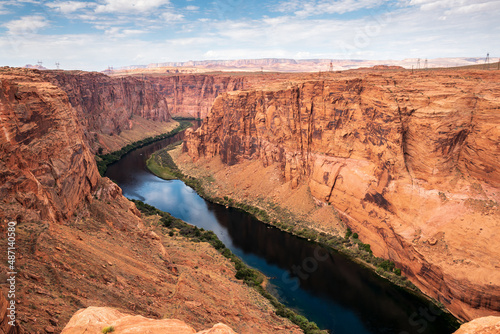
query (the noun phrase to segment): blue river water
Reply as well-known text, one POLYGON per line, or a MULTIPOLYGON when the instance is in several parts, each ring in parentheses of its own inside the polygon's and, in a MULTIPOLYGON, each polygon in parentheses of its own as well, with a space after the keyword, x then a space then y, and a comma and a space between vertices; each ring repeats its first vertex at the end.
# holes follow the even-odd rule
POLYGON ((456 324, 453 319, 441 313, 427 301, 420 299, 379 277, 369 270, 360 266, 334 251, 329 251, 315 244, 276 229, 254 219, 249 215, 236 209, 228 208, 205 201, 192 189, 179 180, 166 181, 154 176, 145 168, 145 161, 151 153, 181 138, 181 135, 158 142, 129 153, 116 163, 110 166, 106 174, 121 187, 125 196, 131 199, 138 199, 198 227, 214 231, 221 241, 247 264, 259 270, 272 279, 268 289, 279 298, 281 302, 317 323, 319 327, 338 334, 351 333, 367 334, 382 333, 412 334, 433 333, 447 334, 454 331, 456 324))

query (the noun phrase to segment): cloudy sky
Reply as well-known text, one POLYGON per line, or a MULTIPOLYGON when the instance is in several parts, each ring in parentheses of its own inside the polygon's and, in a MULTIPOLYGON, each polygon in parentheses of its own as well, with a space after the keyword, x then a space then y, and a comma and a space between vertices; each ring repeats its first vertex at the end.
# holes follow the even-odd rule
POLYGON ((111 67, 161 62, 215 59, 274 58, 394 59, 452 57, 484 57, 488 51, 491 57, 500 57, 500 0, 294 0, 272 1, 226 0, 90 0, 82 1, 24 0, 0 0, 0 66, 22 66, 42 61, 45 67, 54 68, 57 61, 63 69, 102 70, 111 67))

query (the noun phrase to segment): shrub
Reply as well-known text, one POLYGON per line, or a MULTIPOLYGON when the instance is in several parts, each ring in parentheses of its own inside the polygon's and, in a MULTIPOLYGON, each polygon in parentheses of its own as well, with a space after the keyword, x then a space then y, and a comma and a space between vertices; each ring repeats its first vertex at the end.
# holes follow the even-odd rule
POLYGON ((349 228, 348 227, 345 235, 345 239, 349 239, 350 238, 352 234, 352 230, 349 228))
POLYGON ((114 326, 109 326, 104 328, 103 327, 102 332, 104 334, 114 332, 115 329, 114 326))
POLYGON ((358 239, 358 234, 357 233, 353 233, 352 237, 355 239, 358 239))
POLYGON ((358 248, 361 250, 363 250, 371 254, 372 252, 370 244, 365 244, 360 242, 358 245, 358 248))
POLYGON ((384 270, 390 272, 392 272, 395 266, 394 262, 387 260, 383 260, 378 266, 384 270))

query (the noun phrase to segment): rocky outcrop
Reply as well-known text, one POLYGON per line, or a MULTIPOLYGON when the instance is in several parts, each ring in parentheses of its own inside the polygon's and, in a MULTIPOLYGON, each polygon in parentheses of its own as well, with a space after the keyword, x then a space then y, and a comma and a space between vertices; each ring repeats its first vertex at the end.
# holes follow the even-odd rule
POLYGON ((453 334, 495 334, 500 333, 500 317, 490 316, 476 319, 462 325, 459 330, 458 330, 453 334))
POLYGON ((307 183, 311 194, 319 204, 331 204, 341 213, 343 221, 357 233, 364 242, 370 243, 375 254, 394 260, 420 289, 440 301, 457 316, 464 319, 500 312, 500 253, 493 245, 500 243, 500 237, 496 232, 500 218, 498 204, 500 197, 500 171, 497 166, 500 154, 499 75, 474 72, 446 72, 411 75, 405 72, 373 73, 361 72, 338 74, 327 80, 298 80, 260 89, 225 93, 217 99, 199 130, 187 132, 185 148, 193 159, 219 157, 224 164, 233 165, 249 159, 259 159, 264 166, 278 165, 282 172, 282 182, 289 182, 291 189, 307 183))
POLYGON ((160 76, 147 76, 147 81, 152 83, 157 91, 165 98, 171 110, 172 116, 183 117, 205 118, 215 99, 219 94, 229 91, 240 90, 244 88, 246 80, 244 76, 240 76, 194 74, 190 75, 160 76))
POLYGON ((212 328, 198 332, 184 322, 176 319, 150 319, 136 315, 131 315, 122 313, 115 309, 106 307, 88 307, 75 313, 61 333, 66 334, 93 333, 101 333, 103 328, 114 327, 113 333, 120 334, 118 333, 140 334, 145 333, 168 334, 191 334, 195 333, 202 334, 236 334, 231 328, 223 324, 215 324, 212 328))
POLYGON ((24 333, 23 329, 19 326, 18 322, 14 320, 15 318, 15 307, 13 312, 12 317, 9 317, 11 312, 10 312, 9 308, 13 308, 11 307, 9 302, 5 297, 1 291, 0 294, 0 334, 20 334, 24 333), (14 322, 14 326, 12 326, 13 320, 14 322))
POLYGON ((113 78, 97 72, 69 71, 43 71, 43 77, 61 88, 67 94, 70 103, 76 111, 79 121, 83 127, 86 139, 92 148, 97 147, 100 135, 119 135, 122 131, 132 129, 134 124, 133 117, 140 117, 151 121, 166 122, 170 121, 171 117, 166 99, 159 94, 150 82, 133 77, 113 78))
POLYGON ((1 69, 0 104, 0 194, 3 204, 0 209, 0 216, 21 221, 25 219, 38 219, 54 221, 61 221, 71 216, 82 202, 89 198, 96 187, 100 178, 93 156, 84 141, 82 130, 78 123, 76 112, 70 105, 66 93, 56 86, 44 80, 38 71, 1 69))

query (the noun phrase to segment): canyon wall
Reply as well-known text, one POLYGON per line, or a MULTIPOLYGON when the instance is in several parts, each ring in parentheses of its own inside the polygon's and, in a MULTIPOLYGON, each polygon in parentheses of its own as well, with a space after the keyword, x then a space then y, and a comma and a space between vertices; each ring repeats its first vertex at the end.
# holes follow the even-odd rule
POLYGON ((193 74, 191 75, 159 76, 147 76, 146 81, 151 82, 155 88, 166 100, 173 116, 182 117, 204 118, 210 109, 216 97, 223 92, 239 90, 244 88, 246 79, 242 76, 193 74))
POLYGON ((500 171, 497 166, 500 155, 500 75, 495 73, 461 72, 423 72, 413 75, 403 72, 371 73, 351 72, 332 76, 324 80, 295 80, 260 89, 224 93, 218 98, 199 129, 187 132, 185 148, 194 160, 217 157, 226 165, 236 165, 249 160, 260 160, 264 166, 276 165, 281 171, 283 183, 289 183, 291 190, 305 184, 318 205, 332 205, 337 209, 346 225, 372 246, 375 255, 391 259, 423 292, 440 301, 459 318, 468 319, 491 314, 500 314, 500 252, 496 246, 500 241, 499 229, 500 171))
POLYGON ((45 219, 53 221, 61 221, 71 216, 81 202, 86 200, 96 188, 100 178, 94 158, 84 140, 82 130, 78 123, 76 111, 69 105, 68 95, 58 87, 47 81, 36 71, 2 69, 0 73, 2 77, 0 89, 0 157, 0 197, 4 203, 0 209, 0 216, 18 220, 29 219, 45 219))
POLYGON ((133 77, 113 78, 97 72, 69 71, 43 71, 42 73, 45 79, 60 87, 67 94, 70 103, 76 111, 79 120, 84 130, 85 137, 94 152, 100 147, 106 148, 106 138, 120 135, 123 131, 133 129, 135 120, 140 118, 157 122, 167 122, 171 121, 167 100, 158 93, 150 82, 133 77))
MULTIPOLYGON (((207 243, 194 243, 182 237, 170 237, 157 216, 142 217, 134 204, 122 196, 121 189, 108 179, 99 176, 94 158, 86 142, 77 109, 72 106, 66 92, 53 82, 50 75, 36 70, 0 68, 0 234, 5 241, 8 222, 15 221, 16 279, 16 320, 24 330, 8 327, 5 322, 5 299, 0 299, 0 320, 4 333, 60 333, 76 311, 90 306, 107 307, 155 319, 174 318, 189 324, 191 332, 207 329, 222 321, 239 333, 255 333, 256 327, 260 333, 301 333, 300 329, 288 320, 277 317, 271 304, 256 291, 234 279, 236 271, 233 264, 207 243)), ((0 264, 0 277, 5 281, 7 272, 12 271, 3 260, 0 264)), ((0 253, 7 254, 7 243, 1 242, 0 253)), ((221 326, 216 325, 212 330, 217 332, 221 326)), ((125 102, 114 101, 114 106, 125 102)))

